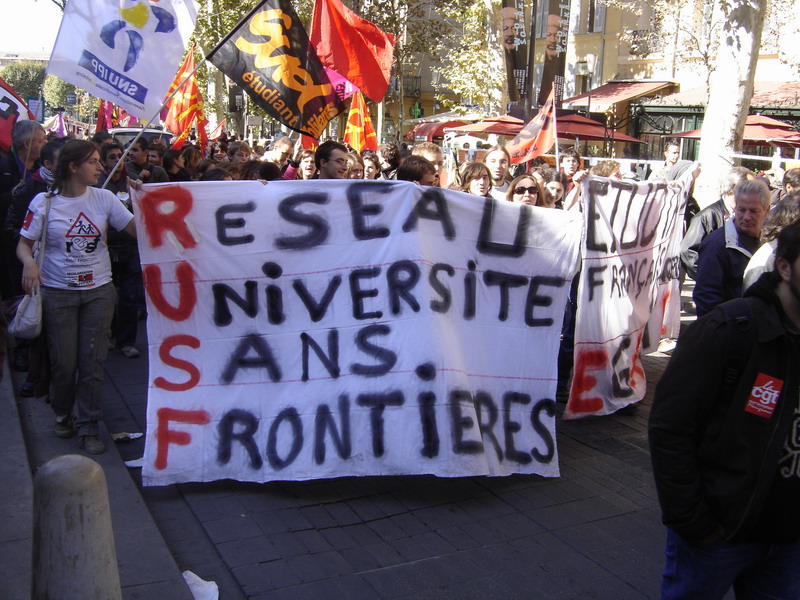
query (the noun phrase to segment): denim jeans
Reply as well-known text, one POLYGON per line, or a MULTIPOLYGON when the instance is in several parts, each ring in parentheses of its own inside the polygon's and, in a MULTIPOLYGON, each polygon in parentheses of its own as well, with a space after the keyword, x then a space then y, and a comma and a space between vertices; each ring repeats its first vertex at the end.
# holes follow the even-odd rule
POLYGON ((733 543, 723 540, 709 544, 704 544, 687 541, 668 528, 665 551, 666 559, 661 588, 662 600, 721 600, 732 586, 737 600, 797 600, 800 596, 800 540, 785 544, 753 543, 733 543))
POLYGON ((100 398, 103 381, 103 368, 108 349, 107 332, 110 326, 116 299, 116 292, 112 283, 95 288, 70 290, 42 287, 43 316, 47 334, 51 368, 51 404, 57 416, 74 415, 76 428, 80 435, 98 435, 97 421, 103 416, 100 398))

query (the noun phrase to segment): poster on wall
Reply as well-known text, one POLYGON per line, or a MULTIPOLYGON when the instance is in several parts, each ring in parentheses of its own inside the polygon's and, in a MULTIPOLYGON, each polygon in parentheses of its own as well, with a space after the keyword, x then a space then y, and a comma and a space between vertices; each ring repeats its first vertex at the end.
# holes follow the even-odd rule
POLYGON ((546 38, 544 59, 541 78, 537 100, 538 105, 543 105, 546 101, 553 84, 556 83, 556 106, 560 106, 563 98, 564 81, 570 14, 570 5, 569 0, 541 0, 548 3, 548 12, 546 16, 545 29, 546 38))

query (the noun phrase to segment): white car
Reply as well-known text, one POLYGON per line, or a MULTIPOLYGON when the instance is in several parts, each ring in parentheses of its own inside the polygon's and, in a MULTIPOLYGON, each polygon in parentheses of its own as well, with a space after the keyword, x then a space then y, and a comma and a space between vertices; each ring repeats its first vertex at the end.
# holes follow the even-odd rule
MULTIPOLYGON (((136 127, 120 127, 107 130, 113 137, 115 142, 126 148, 142 130, 142 128, 136 127)), ((168 131, 154 128, 147 128, 142 135, 149 143, 160 141, 164 143, 168 149, 171 145, 174 135, 168 131)))

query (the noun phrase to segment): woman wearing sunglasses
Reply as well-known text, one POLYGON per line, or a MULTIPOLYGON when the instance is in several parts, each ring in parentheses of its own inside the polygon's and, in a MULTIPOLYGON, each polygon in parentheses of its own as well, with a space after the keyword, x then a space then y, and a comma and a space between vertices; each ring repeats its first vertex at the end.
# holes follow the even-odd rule
POLYGON ((543 206, 544 192, 538 182, 532 175, 524 174, 514 179, 509 186, 506 193, 506 199, 512 202, 521 203, 533 206, 543 206))

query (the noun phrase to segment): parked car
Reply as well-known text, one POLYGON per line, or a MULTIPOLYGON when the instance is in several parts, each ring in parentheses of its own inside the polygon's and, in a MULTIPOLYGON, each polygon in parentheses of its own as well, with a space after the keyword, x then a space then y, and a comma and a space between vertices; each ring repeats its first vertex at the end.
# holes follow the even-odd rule
MULTIPOLYGON (((113 137, 116 143, 118 143, 125 149, 142 130, 142 128, 136 127, 120 127, 107 130, 113 137)), ((169 148, 174 136, 169 131, 153 128, 147 128, 142 135, 149 143, 155 141, 161 141, 169 148)))

